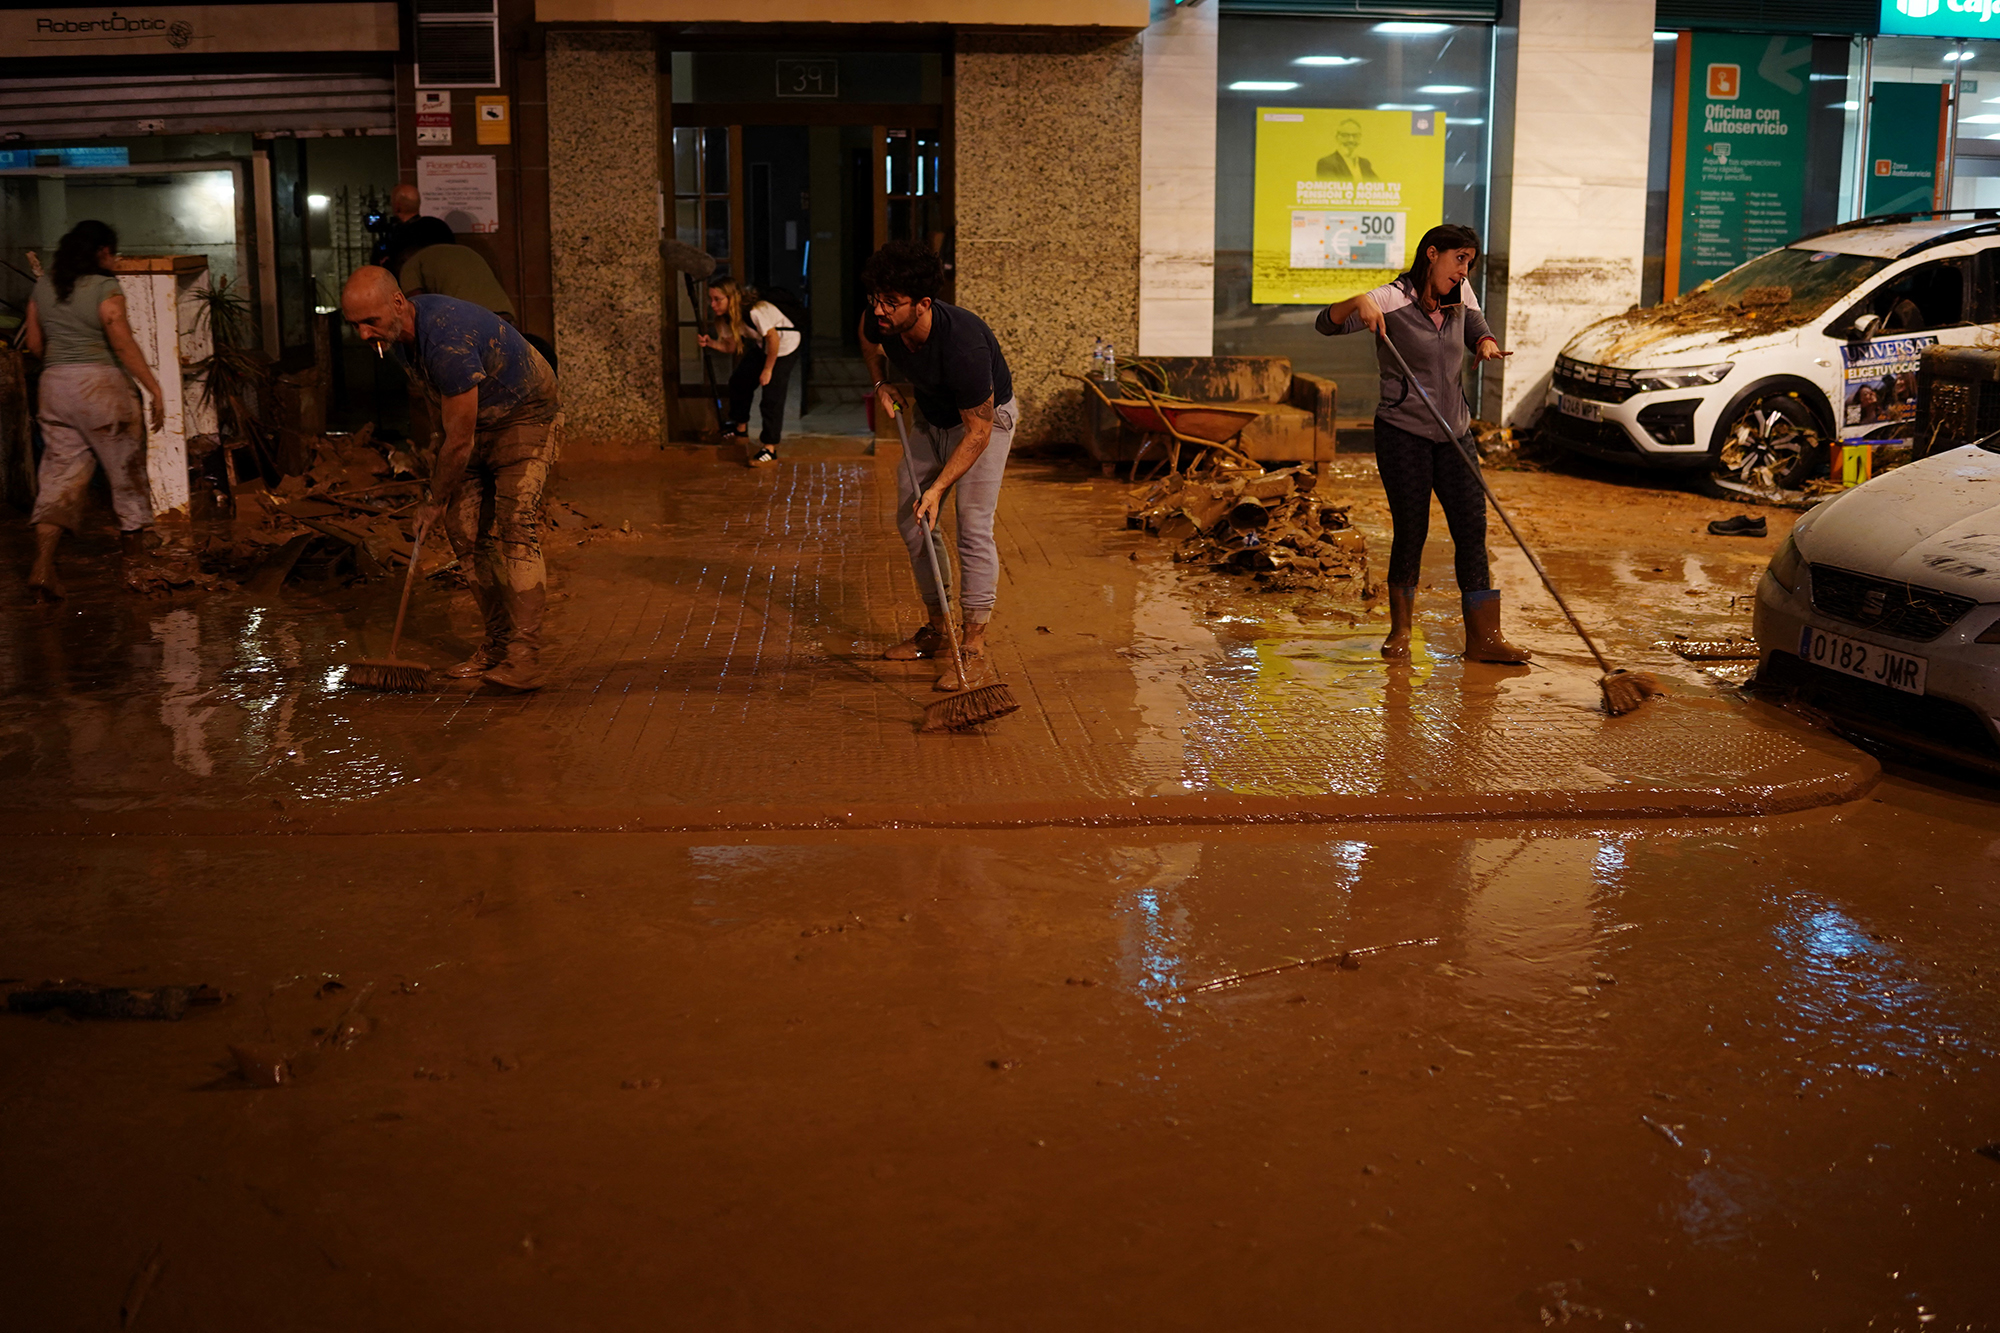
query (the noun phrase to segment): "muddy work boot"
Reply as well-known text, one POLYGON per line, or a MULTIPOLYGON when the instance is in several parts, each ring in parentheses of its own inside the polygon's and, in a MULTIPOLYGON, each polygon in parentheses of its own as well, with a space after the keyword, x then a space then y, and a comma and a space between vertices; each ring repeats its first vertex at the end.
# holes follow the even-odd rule
POLYGON ((499 588, 497 594, 509 623, 505 658, 481 676, 486 683, 505 690, 524 692, 540 689, 546 680, 539 659, 542 621, 546 600, 545 586, 538 584, 525 589, 499 588))
POLYGON ((1390 618, 1390 631, 1380 648, 1381 657, 1391 661, 1400 661, 1409 659, 1414 613, 1416 587, 1399 587, 1391 585, 1386 589, 1390 618))
POLYGON ((939 692, 956 692, 992 683, 996 679, 987 653, 986 624, 964 626, 961 637, 961 654, 964 666, 964 675, 960 672, 947 643, 939 653, 941 670, 933 689, 939 692))
POLYGON ((445 669, 444 675, 459 679, 479 677, 500 664, 506 657, 510 625, 506 609, 496 590, 475 585, 473 591, 481 612, 485 636, 479 647, 463 662, 445 669))
POLYGON ((1497 592, 1470 595, 1463 599, 1466 640, 1465 659, 1487 663, 1518 665, 1530 661, 1533 654, 1506 641, 1500 631, 1500 599, 1497 592))
POLYGON ((884 660, 905 661, 930 659, 948 650, 942 617, 934 617, 931 622, 919 628, 910 638, 887 649, 883 654, 884 660))

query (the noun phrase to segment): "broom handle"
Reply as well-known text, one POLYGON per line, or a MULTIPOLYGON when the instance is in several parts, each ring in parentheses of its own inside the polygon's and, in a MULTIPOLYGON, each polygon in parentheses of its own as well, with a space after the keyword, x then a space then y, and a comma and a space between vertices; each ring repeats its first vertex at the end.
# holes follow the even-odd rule
POLYGON ((418 563, 418 557, 427 532, 428 524, 420 521, 417 526, 408 570, 390 645, 389 658, 396 659, 401 634, 403 630, 418 563))
MULTIPOLYGON (((958 628, 952 616, 949 595, 935 549, 932 528, 920 518, 924 549, 929 560, 946 623, 946 628, 961 686, 966 686, 968 682, 963 661, 958 628)), ((915 471, 911 464, 909 440, 900 410, 892 410, 891 416, 896 422, 902 446, 902 466, 912 487, 913 507, 920 498, 915 471)))
POLYGON ((1610 675, 1613 669, 1570 608, 1534 552, 1520 532, 1492 489, 1475 457, 1466 451, 1463 439, 1453 431, 1425 387, 1413 373, 1397 347, 1384 330, 1377 335, 1394 357, 1407 382, 1415 387, 1440 427, 1470 468, 1489 502, 1539 577, 1542 583, 1605 674, 1610 675))

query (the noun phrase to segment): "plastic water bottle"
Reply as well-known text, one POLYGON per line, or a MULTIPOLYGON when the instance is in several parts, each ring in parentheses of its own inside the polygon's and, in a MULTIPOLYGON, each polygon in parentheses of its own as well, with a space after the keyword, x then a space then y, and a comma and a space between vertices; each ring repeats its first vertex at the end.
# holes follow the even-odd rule
POLYGON ((1105 346, 1104 339, 1100 336, 1095 339, 1091 355, 1089 374, 1092 379, 1101 379, 1105 346))
POLYGON ((1108 384, 1115 384, 1117 380, 1117 365, 1113 344, 1107 340, 1103 345, 1103 381, 1108 384))

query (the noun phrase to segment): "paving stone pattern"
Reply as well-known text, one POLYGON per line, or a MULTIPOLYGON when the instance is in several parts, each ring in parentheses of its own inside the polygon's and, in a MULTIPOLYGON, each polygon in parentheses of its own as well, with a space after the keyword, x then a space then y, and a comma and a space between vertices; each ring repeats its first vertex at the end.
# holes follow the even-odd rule
MULTIPOLYGON (((1681 694, 1621 720, 1603 717, 1588 662, 1557 660, 1525 672, 1478 667, 1421 647, 1413 671, 1388 673, 1373 650, 1380 631, 1338 614, 1298 616, 1294 598, 1246 596, 1167 563, 1157 541, 1121 528, 1123 489, 1072 470, 1018 462, 999 511, 1004 580, 993 655, 1024 709, 974 734, 919 734, 934 668, 878 660, 921 614, 906 557, 892 526, 894 456, 807 461, 753 471, 677 450, 639 463, 567 465, 562 493, 604 527, 552 531, 551 688, 526 697, 455 685, 424 695, 366 694, 341 687, 340 662, 385 653, 395 590, 383 583, 259 606, 237 593, 174 601, 135 601, 82 568, 69 605, 11 616, 0 642, 0 800, 20 827, 210 827, 219 814, 242 826, 336 829, 1109 821, 1794 808, 1853 795, 1873 778, 1870 760, 1725 694, 1681 694)), ((474 622, 468 596, 434 583, 421 589, 403 653, 445 665, 464 652, 474 622)))

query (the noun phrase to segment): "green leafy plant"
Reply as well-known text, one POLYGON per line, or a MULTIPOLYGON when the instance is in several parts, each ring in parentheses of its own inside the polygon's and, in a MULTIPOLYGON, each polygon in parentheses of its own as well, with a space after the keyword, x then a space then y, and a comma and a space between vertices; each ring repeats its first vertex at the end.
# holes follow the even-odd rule
POLYGON ((268 448, 275 432, 266 417, 272 400, 269 365, 263 355, 247 345, 252 332, 249 302, 235 290, 228 276, 217 276, 206 286, 191 293, 199 303, 198 319, 206 322, 211 342, 211 354, 183 368, 200 381, 202 401, 215 412, 217 436, 225 451, 247 445, 254 450, 261 466, 274 473, 268 448))

